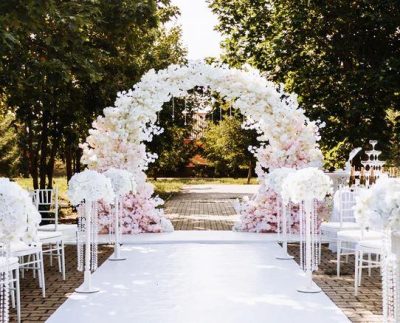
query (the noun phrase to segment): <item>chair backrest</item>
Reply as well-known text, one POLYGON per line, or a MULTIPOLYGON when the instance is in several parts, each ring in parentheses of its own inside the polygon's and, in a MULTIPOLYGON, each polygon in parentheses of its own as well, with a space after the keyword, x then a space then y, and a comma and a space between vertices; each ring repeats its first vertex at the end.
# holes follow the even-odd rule
POLYGON ((58 202, 58 188, 56 187, 52 189, 35 189, 33 197, 33 201, 42 216, 42 221, 44 220, 50 222, 54 222, 55 226, 55 230, 57 230, 59 205, 58 202))
POLYGON ((342 188, 338 191, 339 197, 339 213, 340 225, 342 226, 343 222, 355 222, 354 209, 355 203, 356 205, 356 201, 355 197, 356 193, 348 188, 342 188))

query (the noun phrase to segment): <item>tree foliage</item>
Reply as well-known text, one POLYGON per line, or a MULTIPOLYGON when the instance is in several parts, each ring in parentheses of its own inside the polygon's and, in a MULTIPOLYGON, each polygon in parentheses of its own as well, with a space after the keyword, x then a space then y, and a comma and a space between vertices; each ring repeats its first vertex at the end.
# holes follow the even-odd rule
POLYGON ((181 98, 176 98, 164 104, 162 109, 158 114, 158 125, 164 129, 162 134, 153 138, 153 141, 147 144, 149 151, 157 153, 158 159, 150 165, 148 174, 156 178, 159 176, 165 176, 178 175, 189 163, 191 158, 195 155, 197 148, 194 141, 190 140, 193 126, 192 121, 193 106, 186 102, 186 100, 181 98), (186 113, 186 118, 184 113, 186 113))
POLYGON ((241 167, 248 167, 251 178, 251 171, 255 163, 255 159, 252 153, 248 150, 249 146, 254 145, 256 141, 256 135, 255 131, 242 129, 241 125, 242 121, 238 115, 234 115, 232 116, 225 116, 222 120, 217 123, 211 123, 207 129, 202 140, 204 152, 204 156, 210 161, 211 161, 218 175, 230 175, 237 176, 238 172, 241 167))
POLYGON ((368 144, 368 139, 378 139, 387 157, 392 145, 389 139, 393 137, 391 124, 386 118, 388 108, 399 110, 400 98, 400 8, 398 0, 325 1, 261 0, 210 0, 211 7, 218 16, 220 23, 218 28, 226 37, 223 44, 226 52, 224 60, 232 65, 250 64, 267 73, 268 77, 274 81, 284 83, 287 89, 297 93, 301 104, 312 119, 320 119, 326 122, 326 127, 322 132, 322 149, 327 153, 334 151, 340 156, 345 156, 351 147, 368 144))
POLYGON ((5 109, 1 101, 0 102, 0 176, 8 176, 15 175, 20 161, 18 146, 18 137, 16 131, 15 120, 15 116, 10 112, 5 109))
POLYGON ((126 90, 139 80, 142 74, 150 68, 162 68, 172 63, 180 63, 185 53, 180 43, 180 30, 176 28, 168 30, 162 25, 178 14, 177 8, 170 5, 170 0, 130 0, 112 1, 104 0, 82 1, 75 0, 59 1, 12 0, 0 2, 0 82, 2 94, 6 96, 6 105, 14 112, 21 127, 22 145, 21 149, 29 162, 29 172, 33 179, 35 188, 39 187, 51 186, 55 161, 58 156, 66 162, 68 178, 75 171, 79 171, 80 151, 77 146, 86 136, 91 123, 103 108, 112 104, 118 91, 126 90))

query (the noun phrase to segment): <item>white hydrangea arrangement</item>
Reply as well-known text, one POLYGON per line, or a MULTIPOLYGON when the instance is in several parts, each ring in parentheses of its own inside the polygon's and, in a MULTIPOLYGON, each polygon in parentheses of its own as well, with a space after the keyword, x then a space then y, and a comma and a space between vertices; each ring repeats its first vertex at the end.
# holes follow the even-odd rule
POLYGON ((69 186, 67 194, 71 202, 74 206, 78 205, 85 201, 87 202, 89 201, 93 202, 97 201, 102 200, 107 203, 111 203, 115 197, 114 191, 111 182, 111 180, 102 174, 101 174, 96 171, 87 169, 80 173, 76 173, 69 181, 69 186))
POLYGON ((282 193, 282 186, 284 181, 288 175, 296 171, 292 168, 283 167, 281 168, 277 168, 273 170, 267 175, 266 180, 267 187, 271 188, 275 193, 280 194, 282 193))
POLYGON ((333 183, 329 176, 328 176, 322 171, 317 168, 312 167, 308 167, 289 174, 284 181, 282 187, 282 196, 285 202, 291 201, 295 203, 299 203, 303 201, 309 201, 314 200, 323 201, 328 194, 332 194, 333 190, 333 183))
POLYGON ((37 241, 37 234, 38 226, 41 220, 41 216, 33 204, 32 199, 27 191, 23 189, 16 183, 12 182, 7 178, 0 178, 0 241, 3 242, 17 241, 21 239, 27 242, 37 241))
POLYGON ((356 199, 355 212, 355 216, 358 223, 364 227, 368 227, 379 230, 382 229, 389 229, 393 231, 400 231, 400 179, 390 178, 380 178, 375 185, 374 185, 369 189, 360 191, 356 199))
POLYGON ((125 170, 115 168, 111 168, 103 173, 106 177, 110 179, 115 195, 120 196, 125 195, 129 193, 136 193, 136 182, 133 176, 133 174, 125 170))

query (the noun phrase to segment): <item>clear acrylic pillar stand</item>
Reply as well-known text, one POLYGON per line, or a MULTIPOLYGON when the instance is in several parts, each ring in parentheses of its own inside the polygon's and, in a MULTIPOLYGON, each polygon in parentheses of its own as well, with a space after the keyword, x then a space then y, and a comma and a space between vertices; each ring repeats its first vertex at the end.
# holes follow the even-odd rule
POLYGON ((300 262, 305 274, 306 280, 305 285, 297 289, 298 292, 305 293, 318 293, 322 290, 312 281, 312 274, 318 265, 318 241, 316 241, 317 217, 312 199, 304 202, 304 206, 300 206, 300 262))
POLYGON ((114 212, 115 210, 115 224, 114 233, 115 237, 114 246, 114 251, 113 255, 108 259, 111 261, 122 261, 127 259, 123 257, 122 258, 120 251, 120 223, 119 219, 120 215, 120 203, 121 199, 119 195, 116 198, 114 212))
MULTIPOLYGON (((78 293, 95 293, 100 291, 100 289, 92 286, 92 276, 91 267, 92 256, 91 258, 92 238, 91 226, 92 220, 92 208, 93 202, 86 202, 84 208, 85 206, 85 251, 84 258, 85 256, 84 263, 84 280, 83 284, 79 287, 74 290, 78 293)), ((97 214, 94 215, 97 216, 97 214)))
MULTIPOLYGON (((280 206, 280 219, 281 227, 279 231, 281 235, 282 247, 283 250, 282 255, 277 256, 276 259, 283 260, 290 260, 294 259, 294 257, 288 254, 288 246, 287 248, 288 242, 288 225, 289 219, 287 210, 289 205, 285 203, 281 200, 279 203, 278 209, 280 206)), ((290 213, 289 211, 289 215, 290 217, 290 213)))

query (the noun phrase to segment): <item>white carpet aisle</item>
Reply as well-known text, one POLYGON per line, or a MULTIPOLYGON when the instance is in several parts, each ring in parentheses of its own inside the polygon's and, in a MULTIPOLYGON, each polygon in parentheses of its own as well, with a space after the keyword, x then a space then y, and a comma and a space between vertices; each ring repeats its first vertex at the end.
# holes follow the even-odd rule
POLYGON ((47 322, 52 323, 112 323, 256 323, 260 322, 279 323, 289 322, 328 323, 349 322, 345 316, 324 293, 316 294, 301 294, 296 291, 296 287, 301 285, 303 278, 302 273, 294 261, 280 261, 275 259, 281 248, 276 244, 271 242, 255 244, 215 244, 205 243, 132 245, 123 247, 123 254, 129 259, 123 262, 106 262, 98 269, 93 278, 94 285, 103 289, 100 293, 88 295, 74 294, 53 314, 47 322))

